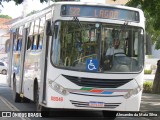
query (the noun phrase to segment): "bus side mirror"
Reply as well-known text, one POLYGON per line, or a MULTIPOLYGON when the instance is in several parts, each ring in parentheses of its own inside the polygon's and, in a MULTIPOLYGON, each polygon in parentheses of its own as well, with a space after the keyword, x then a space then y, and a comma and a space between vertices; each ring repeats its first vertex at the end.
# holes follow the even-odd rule
POLYGON ((152 40, 150 35, 146 34, 145 38, 146 36, 146 55, 151 55, 152 53, 152 40))

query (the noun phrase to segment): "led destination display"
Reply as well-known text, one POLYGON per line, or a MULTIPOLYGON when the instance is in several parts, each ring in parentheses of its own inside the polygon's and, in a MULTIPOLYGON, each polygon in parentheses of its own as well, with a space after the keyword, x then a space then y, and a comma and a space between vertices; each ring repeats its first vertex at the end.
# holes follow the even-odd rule
POLYGON ((96 18, 111 19, 115 19, 129 21, 133 21, 138 22, 139 20, 139 15, 137 11, 133 11, 124 9, 114 8, 110 7, 94 6, 90 6, 84 5, 86 6, 78 5, 63 5, 61 9, 61 16, 66 17, 70 17, 68 16, 73 17, 71 16, 79 17, 96 18))

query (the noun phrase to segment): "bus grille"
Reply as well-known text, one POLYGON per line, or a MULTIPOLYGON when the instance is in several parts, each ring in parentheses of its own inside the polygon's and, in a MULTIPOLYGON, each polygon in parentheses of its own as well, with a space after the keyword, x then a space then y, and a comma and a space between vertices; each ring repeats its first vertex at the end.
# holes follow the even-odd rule
POLYGON ((79 86, 88 87, 104 88, 116 88, 121 86, 131 81, 132 80, 134 79, 101 79, 89 78, 85 78, 75 77, 71 76, 63 75, 65 78, 79 86))
POLYGON ((112 108, 112 109, 117 107, 122 103, 104 103, 104 107, 93 107, 89 106, 89 102, 83 102, 70 100, 71 103, 76 107, 85 107, 98 108, 112 108))

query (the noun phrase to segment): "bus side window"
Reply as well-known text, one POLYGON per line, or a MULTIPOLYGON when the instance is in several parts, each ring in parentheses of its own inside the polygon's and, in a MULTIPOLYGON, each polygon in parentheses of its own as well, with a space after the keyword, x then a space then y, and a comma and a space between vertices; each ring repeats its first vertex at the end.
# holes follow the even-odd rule
POLYGON ((14 39, 14 44, 13 51, 16 51, 17 49, 17 41, 18 40, 14 39))
POLYGON ((37 46, 38 48, 36 49, 41 50, 42 48, 43 36, 44 35, 38 35, 38 42, 37 46))
POLYGON ((22 43, 22 39, 18 39, 17 46, 17 51, 21 51, 22 43))
POLYGON ((28 39, 27 46, 27 50, 30 50, 31 48, 31 38, 33 37, 29 36, 28 39))
POLYGON ((30 49, 35 50, 36 50, 36 36, 32 36, 31 44, 32 48, 30 49))
POLYGON ((36 48, 38 51, 39 47, 40 35, 37 35, 39 36, 35 36, 37 37, 36 48))
POLYGON ((19 39, 15 41, 17 41, 16 44, 16 51, 18 51, 19 45, 19 40, 19 39))
POLYGON ((16 48, 15 51, 19 50, 18 49, 18 45, 19 41, 17 39, 15 44, 16 48))

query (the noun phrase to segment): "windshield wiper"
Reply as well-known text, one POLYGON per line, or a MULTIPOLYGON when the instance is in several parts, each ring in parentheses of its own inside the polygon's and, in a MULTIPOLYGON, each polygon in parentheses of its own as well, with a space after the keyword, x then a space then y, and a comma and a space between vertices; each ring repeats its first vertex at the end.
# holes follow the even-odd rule
POLYGON ((128 21, 125 21, 123 25, 122 24, 120 32, 124 31, 128 25, 128 21))
POLYGON ((120 34, 120 33, 124 31, 125 30, 126 30, 127 25, 128 27, 128 21, 123 22, 125 23, 120 27, 120 30, 117 35, 118 35, 119 38, 120 34))
POLYGON ((73 17, 73 21, 75 21, 79 26, 81 28, 84 30, 82 25, 78 18, 79 17, 73 17))

